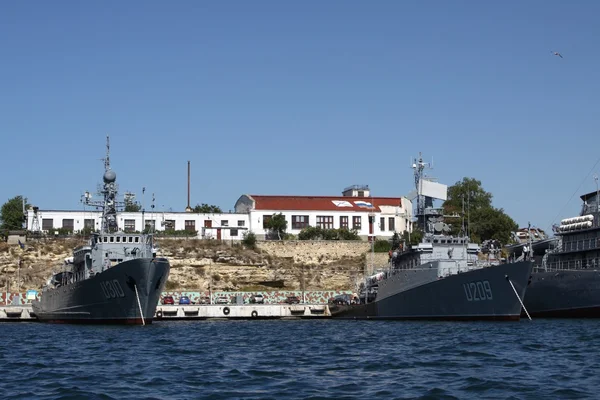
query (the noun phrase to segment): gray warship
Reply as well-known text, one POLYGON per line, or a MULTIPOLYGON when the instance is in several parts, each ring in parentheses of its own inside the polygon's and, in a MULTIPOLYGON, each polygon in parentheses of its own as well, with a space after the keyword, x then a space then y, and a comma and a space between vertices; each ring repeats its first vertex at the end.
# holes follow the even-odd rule
POLYGON ((535 262, 534 272, 524 300, 525 305, 531 316, 557 318, 600 318, 600 197, 597 191, 580 196, 583 203, 579 216, 563 219, 560 224, 553 226, 555 237, 552 246, 536 246, 535 237, 530 237, 527 251, 514 252, 513 256, 517 261, 528 258, 535 262))
POLYGON ((155 257, 153 238, 153 234, 133 234, 120 231, 117 224, 117 208, 124 205, 117 200, 116 174, 110 167, 110 147, 108 136, 103 181, 100 192, 103 196, 103 201, 92 201, 88 192, 83 199, 84 203, 102 209, 102 219, 100 231, 91 234, 88 244, 74 249, 73 256, 66 259, 62 271, 54 274, 47 282, 42 291, 41 299, 32 303, 33 311, 38 319, 43 322, 65 323, 148 324, 152 323, 159 299, 169 275, 170 265, 168 259, 155 257))
POLYGON ((485 259, 480 259, 481 246, 471 242, 466 234, 451 237, 442 210, 433 206, 434 200, 447 200, 447 187, 425 176, 423 172, 427 165, 420 155, 413 164, 417 194, 417 221, 424 231, 422 241, 414 246, 403 243, 394 253, 387 268, 368 277, 360 284, 356 304, 349 301, 332 301, 329 306, 333 318, 346 319, 457 320, 519 320, 525 294, 533 265, 530 260, 513 263, 501 263, 497 256, 500 247, 492 248, 485 259))

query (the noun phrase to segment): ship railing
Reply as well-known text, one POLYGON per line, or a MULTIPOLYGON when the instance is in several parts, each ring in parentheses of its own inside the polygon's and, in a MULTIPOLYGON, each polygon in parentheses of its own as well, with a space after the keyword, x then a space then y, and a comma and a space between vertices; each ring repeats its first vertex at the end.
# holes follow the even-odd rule
POLYGON ((600 248, 600 240, 597 238, 593 238, 589 239, 585 239, 574 241, 570 241, 563 238, 563 247, 565 252, 572 251, 579 251, 600 248))
POLYGON ((546 262, 542 264, 542 269, 548 271, 576 270, 587 269, 600 269, 600 258, 592 258, 594 259, 574 260, 562 261, 550 262, 546 262))

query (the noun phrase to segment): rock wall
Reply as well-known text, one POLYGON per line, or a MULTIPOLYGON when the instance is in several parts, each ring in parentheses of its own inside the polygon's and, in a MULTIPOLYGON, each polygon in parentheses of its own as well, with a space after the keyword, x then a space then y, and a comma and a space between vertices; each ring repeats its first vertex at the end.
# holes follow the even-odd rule
POLYGON ((262 241, 258 243, 259 249, 271 255, 279 257, 289 258, 298 263, 309 264, 327 264, 341 259, 359 257, 370 250, 371 244, 365 241, 262 241))

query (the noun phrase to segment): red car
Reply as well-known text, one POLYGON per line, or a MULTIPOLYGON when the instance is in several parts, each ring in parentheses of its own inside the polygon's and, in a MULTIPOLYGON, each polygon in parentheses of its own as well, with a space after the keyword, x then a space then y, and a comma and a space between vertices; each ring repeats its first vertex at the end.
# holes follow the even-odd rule
POLYGON ((162 300, 162 304, 165 305, 174 305, 174 301, 173 297, 169 295, 170 296, 164 296, 162 300))

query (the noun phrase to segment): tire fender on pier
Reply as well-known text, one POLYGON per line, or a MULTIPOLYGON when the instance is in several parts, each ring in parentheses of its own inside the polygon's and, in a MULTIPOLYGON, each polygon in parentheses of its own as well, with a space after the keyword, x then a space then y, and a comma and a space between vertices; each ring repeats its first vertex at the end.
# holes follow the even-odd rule
POLYGON ((229 307, 224 307, 223 310, 224 315, 228 315, 230 314, 230 310, 229 307))
POLYGON ((258 317, 258 312, 255 310, 253 310, 251 314, 252 317, 254 318, 258 317))

